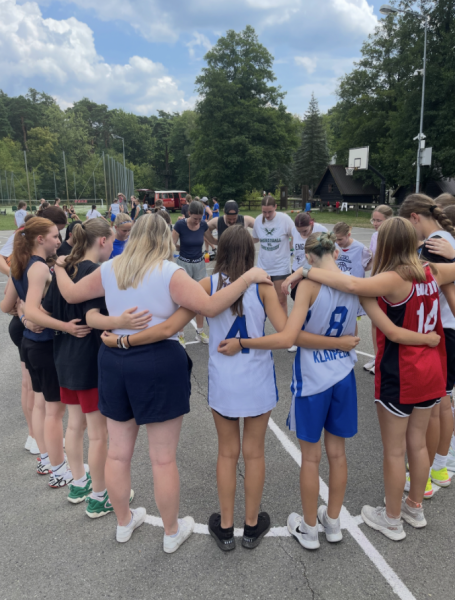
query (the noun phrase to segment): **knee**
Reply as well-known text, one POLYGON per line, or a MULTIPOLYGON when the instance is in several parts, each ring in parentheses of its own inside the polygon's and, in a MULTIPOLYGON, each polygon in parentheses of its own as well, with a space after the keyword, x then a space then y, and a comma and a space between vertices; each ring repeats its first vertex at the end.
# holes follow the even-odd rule
POLYGON ((228 444, 224 445, 220 445, 218 451, 219 457, 237 462, 238 462, 240 454, 240 444, 228 444))
POLYGON ((108 435, 107 434, 107 429, 103 430, 92 431, 88 430, 88 433, 89 443, 92 444, 96 443, 101 444, 107 444, 108 435))
POLYGON ((175 454, 171 454, 155 455, 150 452, 150 458, 153 469, 157 468, 162 469, 166 469, 172 465, 176 464, 176 458, 175 454))
POLYGON ((110 448, 108 449, 108 453, 107 457, 108 461, 112 461, 123 467, 128 468, 130 465, 132 457, 132 451, 131 453, 124 449, 118 448, 110 448))
MULTIPOLYGON (((384 448, 384 453, 383 451, 384 458, 403 460, 406 452, 406 443, 404 443, 396 446, 384 448)), ((408 447, 415 445, 408 443, 408 447)), ((423 446, 425 446, 425 442, 423 439, 423 446)))
POLYGON ((333 461, 346 460, 345 448, 344 447, 340 448, 326 448, 326 451, 329 462, 333 461))
POLYGON ((245 462, 253 460, 264 459, 264 445, 262 444, 252 445, 248 444, 244 444, 242 450, 242 454, 245 462))
POLYGON ((319 467, 319 466, 321 459, 321 452, 315 451, 314 452, 302 454, 302 466, 304 463, 308 465, 307 466, 311 465, 319 467))

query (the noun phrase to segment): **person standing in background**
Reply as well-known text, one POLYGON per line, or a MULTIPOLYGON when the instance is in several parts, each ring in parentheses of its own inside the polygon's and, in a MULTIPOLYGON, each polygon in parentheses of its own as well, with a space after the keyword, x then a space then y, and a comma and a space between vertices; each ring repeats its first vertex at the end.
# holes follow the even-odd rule
POLYGON ((216 197, 214 197, 212 198, 213 206, 212 218, 216 218, 219 217, 219 205, 218 201, 216 197))
POLYGON ((27 216, 26 203, 27 202, 21 201, 20 201, 18 205, 18 209, 15 213, 15 219, 16 227, 19 228, 24 224, 25 217, 27 216))

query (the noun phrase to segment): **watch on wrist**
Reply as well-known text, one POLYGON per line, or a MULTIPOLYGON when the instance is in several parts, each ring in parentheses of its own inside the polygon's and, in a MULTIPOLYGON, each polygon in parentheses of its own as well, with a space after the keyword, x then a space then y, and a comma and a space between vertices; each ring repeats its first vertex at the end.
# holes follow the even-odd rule
POLYGON ((303 278, 308 278, 309 271, 310 271, 312 267, 311 264, 308 268, 304 267, 302 267, 302 274, 303 278))

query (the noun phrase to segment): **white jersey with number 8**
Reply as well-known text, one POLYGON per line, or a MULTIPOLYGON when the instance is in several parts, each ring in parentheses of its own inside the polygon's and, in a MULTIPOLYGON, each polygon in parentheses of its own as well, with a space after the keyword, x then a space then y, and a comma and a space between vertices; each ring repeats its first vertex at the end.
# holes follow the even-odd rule
MULTIPOLYGON (((254 338, 265 336, 264 327, 266 316, 263 304, 259 296, 258 284, 252 284, 243 295, 243 317, 234 315, 230 307, 214 318, 207 319, 210 327, 208 378, 208 402, 210 407, 226 417, 252 417, 261 415, 273 409, 278 400, 273 357, 270 350, 261 350, 245 349, 232 357, 224 356, 217 351, 219 343, 223 340, 235 337, 254 338)), ((211 275, 211 296, 217 291, 220 274, 211 275)), ((222 276, 225 280, 224 285, 229 285, 229 280, 222 276)))

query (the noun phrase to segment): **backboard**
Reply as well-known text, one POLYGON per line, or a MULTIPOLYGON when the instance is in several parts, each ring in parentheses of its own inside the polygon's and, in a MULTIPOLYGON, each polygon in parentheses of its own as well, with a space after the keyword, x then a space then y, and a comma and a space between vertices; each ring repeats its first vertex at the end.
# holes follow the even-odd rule
POLYGON ((353 168, 357 170, 368 170, 369 152, 369 146, 366 147, 353 148, 349 150, 349 160, 348 167, 353 168))

